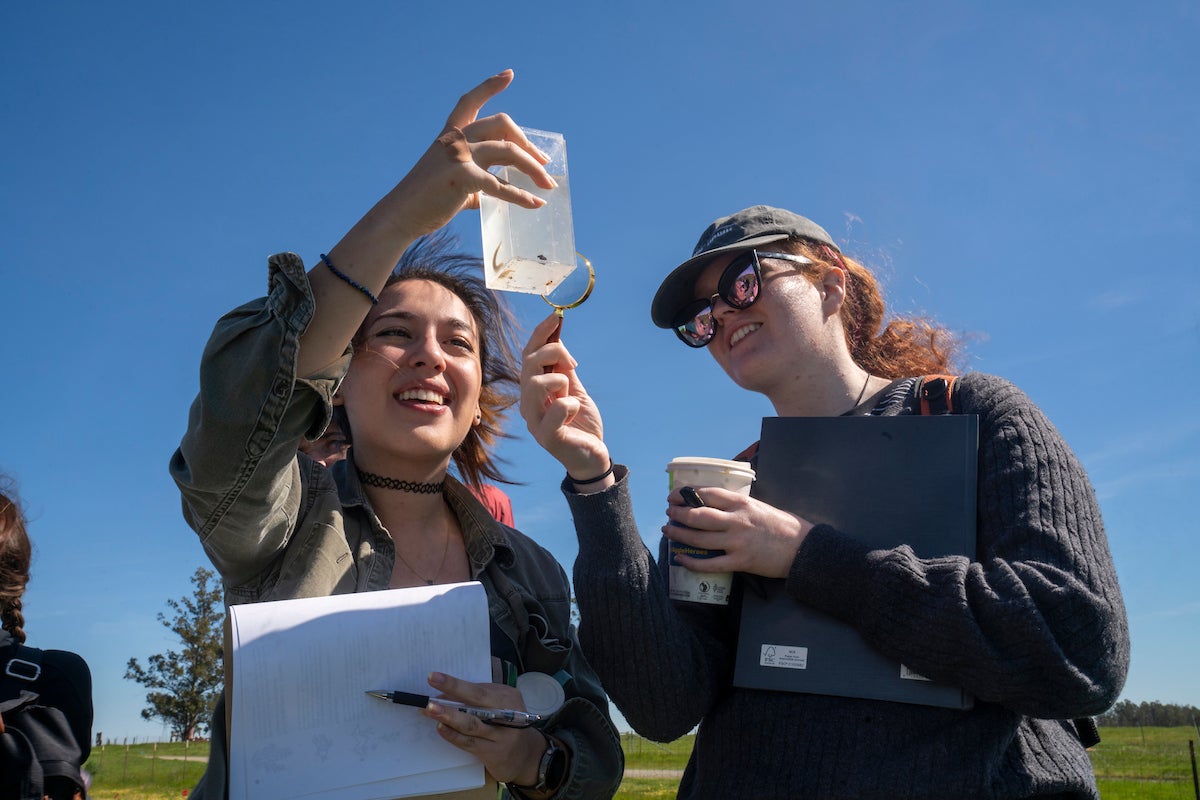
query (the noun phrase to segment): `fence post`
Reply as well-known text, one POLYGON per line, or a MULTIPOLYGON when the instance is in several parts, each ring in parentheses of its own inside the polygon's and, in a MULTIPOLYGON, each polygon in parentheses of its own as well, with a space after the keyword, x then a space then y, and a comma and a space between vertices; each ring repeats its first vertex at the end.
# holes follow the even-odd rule
POLYGON ((1194 741, 1189 738, 1189 749, 1193 779, 1194 791, 1196 800, 1200 800, 1200 777, 1198 777, 1196 757, 1195 752, 1194 741))

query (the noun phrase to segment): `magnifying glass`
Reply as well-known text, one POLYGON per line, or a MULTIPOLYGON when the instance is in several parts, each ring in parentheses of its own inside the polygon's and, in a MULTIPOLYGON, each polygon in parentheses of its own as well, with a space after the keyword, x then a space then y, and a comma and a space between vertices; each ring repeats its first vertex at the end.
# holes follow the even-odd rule
MULTIPOLYGON (((577 251, 576 252, 586 268, 586 272, 576 269, 548 293, 540 296, 546 303, 554 308, 554 312, 558 318, 558 323, 547 340, 549 342, 555 342, 560 340, 562 326, 565 310, 577 307, 587 300, 593 290, 595 282, 595 275, 593 266, 589 259, 577 251)), ((551 367, 545 367, 544 372, 553 371, 551 367)))
POLYGON ((555 309, 557 316, 562 318, 567 309, 576 308, 588 299, 594 287, 595 281, 594 269, 589 259, 576 251, 586 268, 586 272, 576 269, 549 292, 540 296, 544 301, 555 309))

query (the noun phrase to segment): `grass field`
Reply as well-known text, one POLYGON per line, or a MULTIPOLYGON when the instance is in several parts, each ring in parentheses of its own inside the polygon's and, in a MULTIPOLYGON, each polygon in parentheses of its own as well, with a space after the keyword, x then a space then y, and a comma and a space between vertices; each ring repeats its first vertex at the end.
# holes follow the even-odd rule
POLYGON ((1189 727, 1157 728, 1123 728, 1101 728, 1102 742, 1090 752, 1102 798, 1109 800, 1135 799, 1140 800, 1200 800, 1195 792, 1188 741, 1197 742, 1197 731, 1189 727))
MULTIPOLYGON (((1169 728, 1101 728, 1103 742, 1090 751, 1103 800, 1200 800, 1194 792, 1188 742, 1198 738, 1194 727, 1169 728)), ((173 744, 110 745, 94 749, 86 767, 94 779, 90 796, 96 800, 181 800, 200 776, 208 753, 208 744, 173 744)), ((627 733, 623 738, 628 770, 617 795, 618 800, 669 800, 674 797, 679 772, 686 763, 691 746, 690 736, 664 746, 627 733)))

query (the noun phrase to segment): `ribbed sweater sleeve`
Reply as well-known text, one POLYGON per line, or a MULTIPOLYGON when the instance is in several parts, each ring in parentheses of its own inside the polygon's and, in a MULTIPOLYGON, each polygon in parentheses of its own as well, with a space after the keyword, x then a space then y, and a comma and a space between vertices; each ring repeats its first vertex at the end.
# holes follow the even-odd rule
POLYGON ((579 635, 585 654, 603 680, 606 691, 636 730, 646 737, 660 741, 672 741, 691 730, 709 710, 722 686, 728 687, 732 670, 732 653, 720 641, 732 641, 730 610, 696 609, 707 618, 688 618, 669 601, 665 579, 637 531, 631 506, 626 467, 616 467, 617 484, 604 492, 577 495, 566 480, 562 486, 574 518, 580 547, 572 575, 581 617, 579 635))
POLYGON ((869 551, 850 535, 822 525, 814 529, 800 547, 787 582, 793 597, 854 627, 882 653, 937 681, 963 686, 978 698, 1033 717, 1065 719, 1103 712, 1117 699, 1128 667, 1129 639, 1124 609, 1096 497, 1081 464, 1049 420, 1020 390, 1002 378, 971 373, 960 380, 956 390, 960 413, 976 413, 980 420, 977 553, 974 561, 958 557, 919 560, 908 547, 869 551))

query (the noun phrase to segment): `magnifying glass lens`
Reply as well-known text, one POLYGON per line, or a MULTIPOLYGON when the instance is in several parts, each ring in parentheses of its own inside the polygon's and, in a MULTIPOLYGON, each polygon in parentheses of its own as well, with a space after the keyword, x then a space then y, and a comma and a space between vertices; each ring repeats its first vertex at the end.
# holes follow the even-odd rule
POLYGON ((578 307, 589 297, 594 287, 595 275, 591 262, 585 257, 577 253, 587 269, 576 268, 547 294, 542 295, 543 299, 561 316, 566 309, 578 307))

